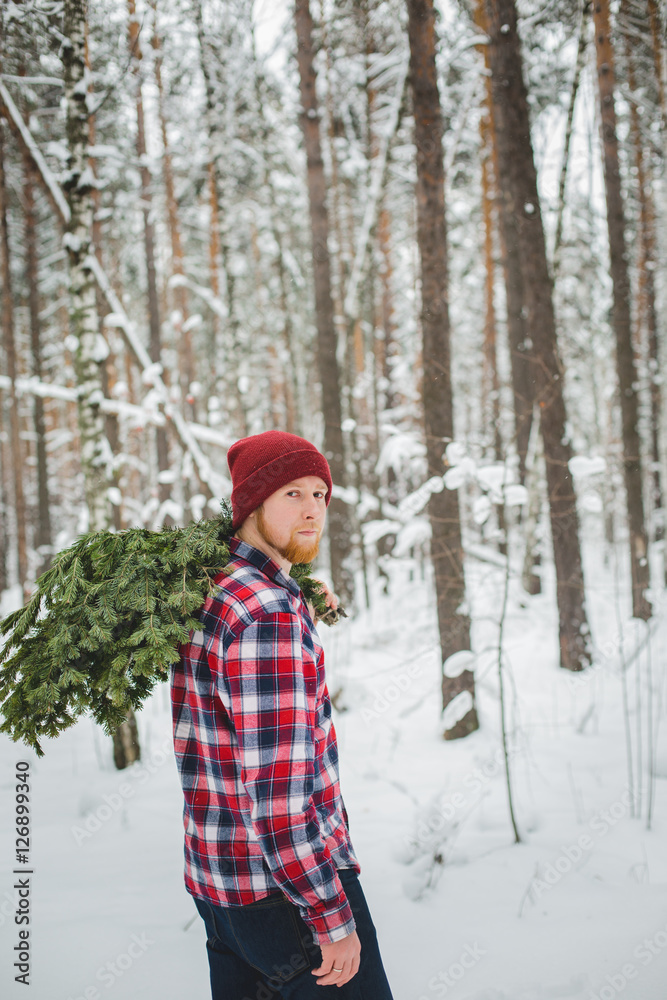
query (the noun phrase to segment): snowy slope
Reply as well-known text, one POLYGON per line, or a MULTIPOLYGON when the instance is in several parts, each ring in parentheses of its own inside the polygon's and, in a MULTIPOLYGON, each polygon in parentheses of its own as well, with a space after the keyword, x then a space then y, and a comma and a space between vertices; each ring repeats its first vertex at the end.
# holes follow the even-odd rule
MULTIPOLYGON (((520 844, 515 844, 508 813, 499 725, 496 637, 504 571, 498 566, 471 560, 469 572, 481 731, 452 745, 440 740, 439 671, 433 604, 428 580, 409 581, 407 564, 398 569, 389 598, 376 594, 373 610, 332 630, 319 628, 326 648, 330 691, 336 696, 343 791, 351 822, 351 832, 396 1000, 561 1000, 665 1000, 667 992, 667 745, 659 741, 651 832, 646 830, 647 786, 633 799, 629 791, 619 653, 621 623, 627 655, 640 648, 626 672, 634 766, 647 771, 648 668, 652 677, 654 727, 664 709, 666 629, 664 607, 647 645, 645 630, 618 618, 613 574, 590 552, 586 572, 593 585, 592 624, 599 648, 598 666, 583 676, 564 675, 557 665, 552 593, 528 598, 511 582, 505 646, 510 759, 520 844)), ((0 980, 3 998, 30 996, 35 1000, 207 999, 208 979, 202 925, 182 883, 181 793, 171 751, 167 688, 155 693, 139 719, 145 761, 124 773, 114 771, 107 739, 87 719, 49 746, 42 762, 4 738, 0 742, 2 810, 0 814, 0 980), (12 890, 14 763, 30 761, 33 804, 31 990, 13 982, 13 948, 18 942, 12 890)))

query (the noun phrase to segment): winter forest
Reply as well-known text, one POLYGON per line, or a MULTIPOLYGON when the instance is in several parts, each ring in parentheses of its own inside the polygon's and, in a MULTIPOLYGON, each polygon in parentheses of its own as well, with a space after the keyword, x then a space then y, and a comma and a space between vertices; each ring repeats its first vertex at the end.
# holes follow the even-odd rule
MULTIPOLYGON (((4 0, 0 6, 0 258, 2 301, 0 392, 0 617, 24 606, 57 555, 85 532, 178 527, 215 516, 231 491, 226 451, 239 438, 274 428, 307 437, 327 455, 335 485, 315 574, 335 589, 349 617, 320 627, 353 840, 395 1000, 663 1000, 667 992, 667 581, 666 525, 667 427, 663 374, 667 361, 667 7, 657 0, 4 0)), ((209 996, 204 930, 182 882, 182 796, 173 757, 168 685, 161 682, 109 737, 88 717, 44 745, 45 757, 0 733, 0 979, 3 996, 23 996, 17 976, 16 767, 30 770, 31 881, 29 982, 36 1000, 129 1000, 209 996)))

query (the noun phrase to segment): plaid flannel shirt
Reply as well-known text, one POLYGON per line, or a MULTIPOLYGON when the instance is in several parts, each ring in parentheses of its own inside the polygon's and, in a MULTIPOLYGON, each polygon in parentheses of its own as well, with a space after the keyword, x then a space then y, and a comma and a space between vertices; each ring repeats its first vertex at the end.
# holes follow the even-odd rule
POLYGON ((297 906, 317 943, 337 940, 352 932, 356 924, 336 870, 345 867, 361 871, 348 834, 347 815, 339 789, 337 744, 325 678, 323 650, 298 584, 274 561, 243 541, 230 539, 231 564, 216 579, 217 591, 206 600, 200 615, 202 627, 181 650, 181 661, 172 668, 171 685, 175 754, 185 798, 185 882, 189 893, 221 906, 245 905, 279 889, 297 906))

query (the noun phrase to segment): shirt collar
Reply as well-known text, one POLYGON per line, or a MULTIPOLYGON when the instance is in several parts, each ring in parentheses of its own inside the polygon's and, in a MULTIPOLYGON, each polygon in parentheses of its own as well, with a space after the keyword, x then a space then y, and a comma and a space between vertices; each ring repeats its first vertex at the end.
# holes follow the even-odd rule
POLYGON ((301 597, 301 590, 296 580, 284 572, 277 562, 255 547, 235 537, 230 537, 229 542, 229 549, 232 554, 249 562, 275 582, 287 589, 297 597, 301 597))

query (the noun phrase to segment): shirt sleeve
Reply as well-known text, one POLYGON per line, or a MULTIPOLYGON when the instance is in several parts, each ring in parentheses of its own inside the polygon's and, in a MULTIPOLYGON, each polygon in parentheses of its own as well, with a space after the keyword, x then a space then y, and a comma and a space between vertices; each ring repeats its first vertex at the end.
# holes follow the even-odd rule
POLYGON ((294 903, 312 932, 316 943, 337 941, 355 930, 355 922, 329 850, 321 834, 313 794, 316 759, 315 730, 317 715, 317 669, 302 657, 301 631, 297 613, 280 612, 266 615, 245 627, 224 652, 224 664, 212 663, 220 683, 224 683, 231 705, 231 719, 236 731, 240 755, 242 781, 251 803, 251 821, 269 869, 287 897, 294 903))

